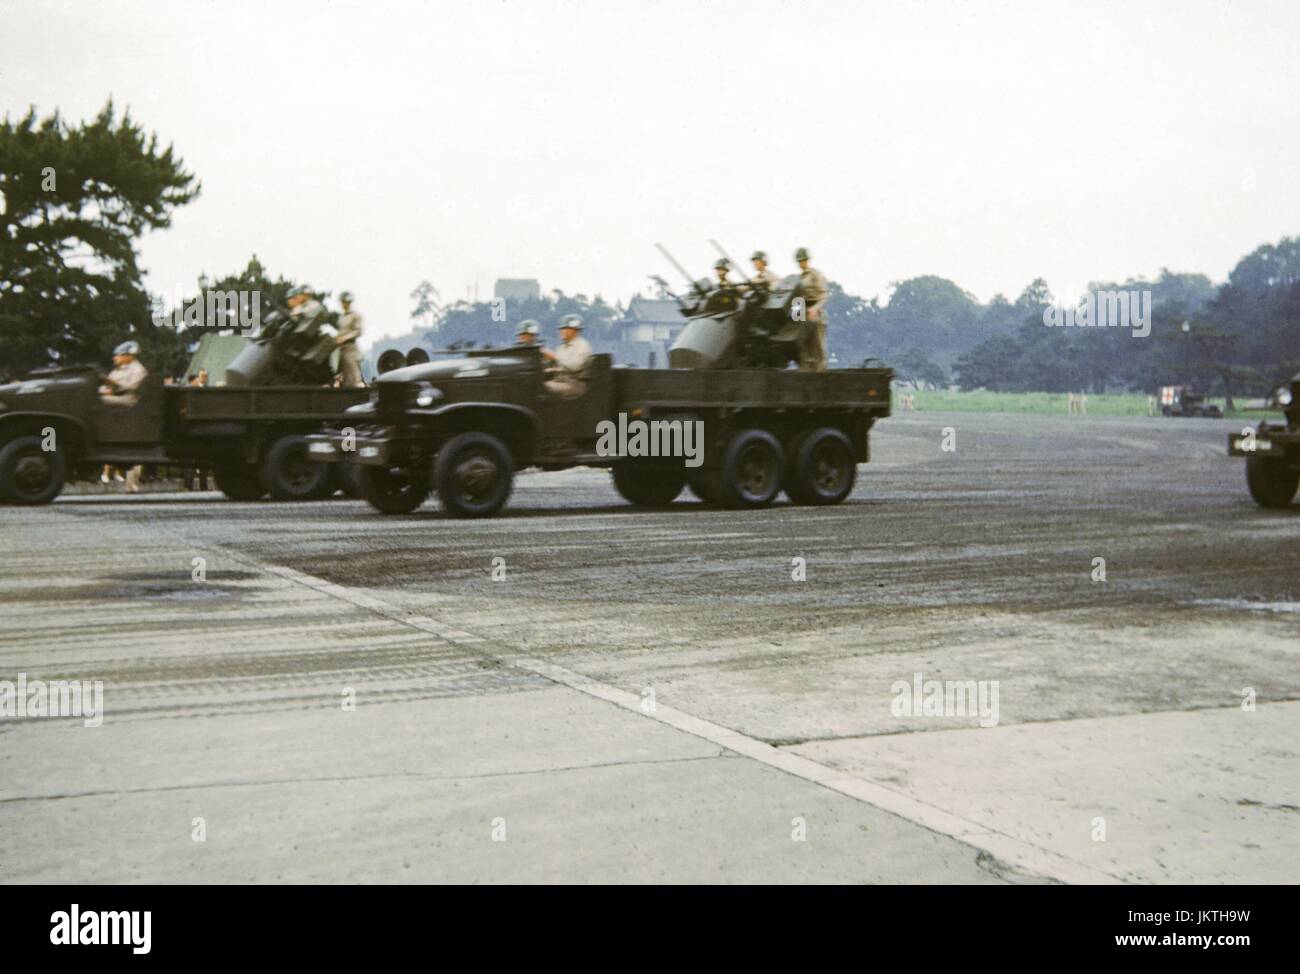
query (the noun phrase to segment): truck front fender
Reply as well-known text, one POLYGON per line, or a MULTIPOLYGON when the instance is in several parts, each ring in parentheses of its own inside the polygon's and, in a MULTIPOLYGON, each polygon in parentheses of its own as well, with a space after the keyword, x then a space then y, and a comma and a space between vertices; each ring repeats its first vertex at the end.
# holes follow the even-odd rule
POLYGON ((54 428, 59 447, 70 460, 76 460, 88 447, 92 439, 86 424, 75 416, 62 413, 23 411, 0 411, 0 445, 22 436, 34 435, 41 436, 46 428, 54 428))
POLYGON ((475 402, 458 402, 428 409, 412 409, 407 412, 409 416, 438 421, 454 432, 478 431, 491 433, 506 441, 517 457, 531 455, 533 443, 541 437, 541 420, 532 409, 514 404, 475 402))

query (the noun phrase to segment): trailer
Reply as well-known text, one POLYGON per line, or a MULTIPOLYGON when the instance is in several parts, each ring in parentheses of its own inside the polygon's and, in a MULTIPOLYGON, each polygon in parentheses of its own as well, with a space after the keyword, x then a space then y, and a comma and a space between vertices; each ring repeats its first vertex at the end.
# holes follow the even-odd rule
POLYGON ((290 501, 326 498, 344 485, 336 470, 310 461, 306 436, 345 416, 347 408, 367 400, 368 390, 289 386, 204 387, 168 386, 156 375, 147 377, 136 404, 128 407, 104 405, 97 394, 102 378, 92 367, 41 370, 16 383, 0 386, 0 503, 41 505, 56 498, 71 475, 107 464, 117 466, 152 464, 211 468, 218 487, 232 500, 254 500, 267 496, 290 501))
POLYGON ((854 487, 857 464, 869 461, 869 433, 874 422, 890 414, 890 368, 845 369, 818 373, 776 368, 662 369, 613 368, 609 355, 594 355, 584 393, 571 399, 547 391, 544 362, 537 348, 480 349, 392 371, 378 377, 370 403, 350 409, 346 421, 308 439, 310 456, 323 462, 355 465, 360 494, 377 510, 391 514, 412 512, 435 491, 445 509, 460 517, 482 517, 498 513, 510 496, 515 471, 528 467, 549 471, 583 465, 610 469, 616 490, 631 503, 655 508, 671 504, 687 487, 704 502, 738 509, 768 505, 783 491, 795 504, 834 504, 843 501, 854 487))

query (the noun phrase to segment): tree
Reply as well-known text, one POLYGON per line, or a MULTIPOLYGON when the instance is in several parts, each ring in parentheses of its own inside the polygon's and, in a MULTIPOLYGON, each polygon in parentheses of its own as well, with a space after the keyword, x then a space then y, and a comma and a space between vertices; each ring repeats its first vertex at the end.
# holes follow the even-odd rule
POLYGON ((151 303, 141 279, 135 243, 144 232, 169 227, 174 210, 196 198, 202 188, 169 146, 161 150, 156 134, 148 134, 126 113, 119 119, 110 100, 93 120, 72 128, 56 113, 39 121, 34 108, 16 122, 7 116, 0 128, 0 190, 4 205, 0 218, 0 331, 5 339, 0 348, 0 372, 17 374, 51 364, 106 363, 113 347, 130 335, 141 343, 146 361, 155 350, 172 346, 176 336, 161 333, 151 320, 151 303))
POLYGON ((421 321, 429 330, 436 329, 439 317, 443 312, 440 292, 426 279, 421 281, 409 296, 417 304, 408 317, 421 321))

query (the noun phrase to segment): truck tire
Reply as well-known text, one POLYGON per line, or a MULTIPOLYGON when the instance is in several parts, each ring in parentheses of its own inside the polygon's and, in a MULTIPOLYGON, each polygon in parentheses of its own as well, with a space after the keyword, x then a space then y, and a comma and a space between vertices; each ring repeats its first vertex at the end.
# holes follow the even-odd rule
POLYGON ((213 478, 217 487, 228 499, 235 501, 255 501, 265 496, 267 492, 257 469, 254 465, 235 462, 213 466, 213 478))
POLYGON ((427 498, 430 489, 426 479, 413 477, 408 471, 400 471, 380 466, 359 465, 357 481, 362 497, 376 509, 385 514, 406 514, 412 512, 422 505, 427 498))
POLYGON ((750 429, 738 432, 731 438, 725 450, 721 467, 710 479, 708 489, 720 505, 730 508, 755 508, 769 505, 781 490, 785 461, 780 443, 770 434, 762 430, 750 429))
POLYGON ((681 493, 685 485, 685 477, 675 470, 658 469, 643 465, 622 463, 614 465, 611 471, 615 488, 624 499, 637 506, 660 508, 670 505, 681 493))
POLYGON ((337 478, 338 484, 345 495, 354 499, 363 499, 362 489, 360 481, 361 475, 361 469, 359 465, 349 462, 338 463, 337 478))
POLYGON ((39 505, 51 502, 61 491, 66 481, 67 463, 61 450, 45 451, 42 447, 42 437, 29 436, 12 440, 0 450, 0 502, 23 505, 39 505))
POLYGON ((1289 469, 1277 461, 1258 457, 1248 457, 1246 461, 1246 472, 1248 488, 1252 497, 1260 507, 1272 509, 1288 508, 1295 496, 1300 482, 1300 471, 1289 469))
POLYGON ((312 460, 308 451, 307 437, 299 434, 281 436, 270 448, 260 468, 262 481, 272 497, 278 500, 293 501, 316 500, 328 495, 333 489, 329 466, 312 460))
POLYGON ((827 505, 841 503, 852 491, 856 478, 856 464, 851 443, 845 434, 835 428, 820 428, 801 435, 795 441, 785 476, 785 492, 792 502, 799 505, 827 505))
POLYGON ((433 481, 440 500, 446 510, 458 517, 486 517, 497 513, 506 502, 512 490, 514 466, 510 452, 502 441, 488 433, 468 432, 453 437, 440 448, 433 465, 433 481))

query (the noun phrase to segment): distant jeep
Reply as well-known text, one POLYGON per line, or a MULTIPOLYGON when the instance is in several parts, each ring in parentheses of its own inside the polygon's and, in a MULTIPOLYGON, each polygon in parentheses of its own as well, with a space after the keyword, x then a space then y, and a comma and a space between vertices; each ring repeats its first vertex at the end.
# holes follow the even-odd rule
POLYGON ((1218 406, 1207 402, 1205 394, 1193 393, 1188 386, 1167 386, 1160 389, 1161 413, 1167 417, 1204 417, 1221 418, 1223 414, 1218 406))

